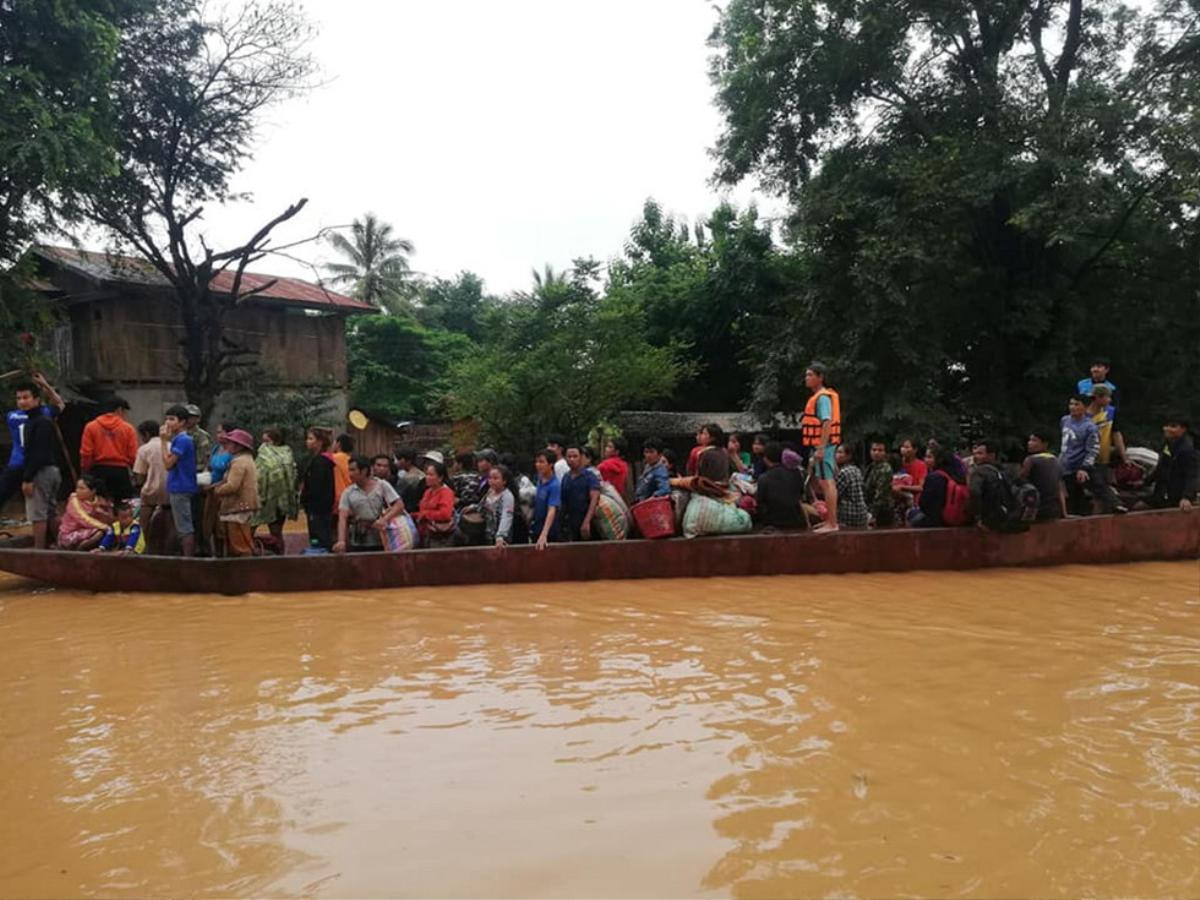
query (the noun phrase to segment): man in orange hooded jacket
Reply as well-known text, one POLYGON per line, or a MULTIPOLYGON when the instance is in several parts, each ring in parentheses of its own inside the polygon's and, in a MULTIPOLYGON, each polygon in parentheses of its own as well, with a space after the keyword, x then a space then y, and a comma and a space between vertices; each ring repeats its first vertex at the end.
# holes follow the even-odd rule
POLYGON ((130 405, 122 398, 115 396, 101 405, 102 414, 85 425, 80 450, 81 472, 96 476, 106 485, 112 501, 126 500, 134 494, 130 471, 136 457, 139 444, 136 429, 124 419, 130 405))

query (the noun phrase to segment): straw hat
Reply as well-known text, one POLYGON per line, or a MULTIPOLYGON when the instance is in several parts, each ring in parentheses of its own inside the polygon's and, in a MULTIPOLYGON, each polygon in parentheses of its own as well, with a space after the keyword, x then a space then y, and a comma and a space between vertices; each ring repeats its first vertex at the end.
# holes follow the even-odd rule
POLYGON ((226 442, 238 445, 250 451, 254 451, 254 439, 248 432, 242 429, 235 429, 225 433, 223 440, 226 442))
POLYGON ((444 465, 444 456, 440 451, 432 450, 426 452, 421 455, 421 459, 432 462, 444 465))

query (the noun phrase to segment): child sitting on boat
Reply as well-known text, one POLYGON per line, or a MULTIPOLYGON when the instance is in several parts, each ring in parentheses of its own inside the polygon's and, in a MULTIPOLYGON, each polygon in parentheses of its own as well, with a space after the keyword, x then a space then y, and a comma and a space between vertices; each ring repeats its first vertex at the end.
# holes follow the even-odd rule
POLYGON ((126 554, 142 554, 145 550, 145 539, 135 513, 134 505, 126 500, 116 504, 115 509, 116 519, 109 527, 97 546, 91 552, 95 553, 112 552, 126 554))

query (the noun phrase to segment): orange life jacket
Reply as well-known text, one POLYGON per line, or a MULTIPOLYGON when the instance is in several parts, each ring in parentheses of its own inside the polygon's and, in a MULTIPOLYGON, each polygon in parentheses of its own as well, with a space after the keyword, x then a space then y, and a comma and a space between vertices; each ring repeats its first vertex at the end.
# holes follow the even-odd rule
POLYGON ((801 423, 802 439, 803 446, 811 447, 816 446, 821 442, 822 424, 817 415, 817 404, 821 396, 829 396, 831 404, 831 416, 829 445, 836 446, 841 443, 841 424, 840 401, 838 393, 831 388, 823 387, 812 395, 807 402, 801 423))

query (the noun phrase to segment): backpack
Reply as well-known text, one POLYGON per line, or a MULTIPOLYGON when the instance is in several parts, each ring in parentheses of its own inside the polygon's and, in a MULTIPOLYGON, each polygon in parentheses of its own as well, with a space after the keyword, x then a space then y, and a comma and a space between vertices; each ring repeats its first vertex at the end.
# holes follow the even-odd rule
POLYGON ((1036 486, 1026 481, 1019 480, 1013 483, 1013 490, 1017 508, 1018 517, 1018 526, 1015 530, 1023 531, 1028 529, 1029 525, 1036 521, 1041 501, 1040 493, 1036 486))
POLYGON ((1028 482, 1014 481, 999 466, 985 465, 977 468, 977 474, 986 479, 983 487, 980 514, 980 519, 989 530, 1008 533, 1014 533, 1028 530, 1030 523, 1036 520, 1040 498, 1037 488, 1028 482))
POLYGON ((947 472, 939 471, 946 481, 946 494, 942 514, 943 524, 947 526, 961 526, 969 524, 971 519, 970 504, 970 491, 966 484, 960 483, 947 472))

